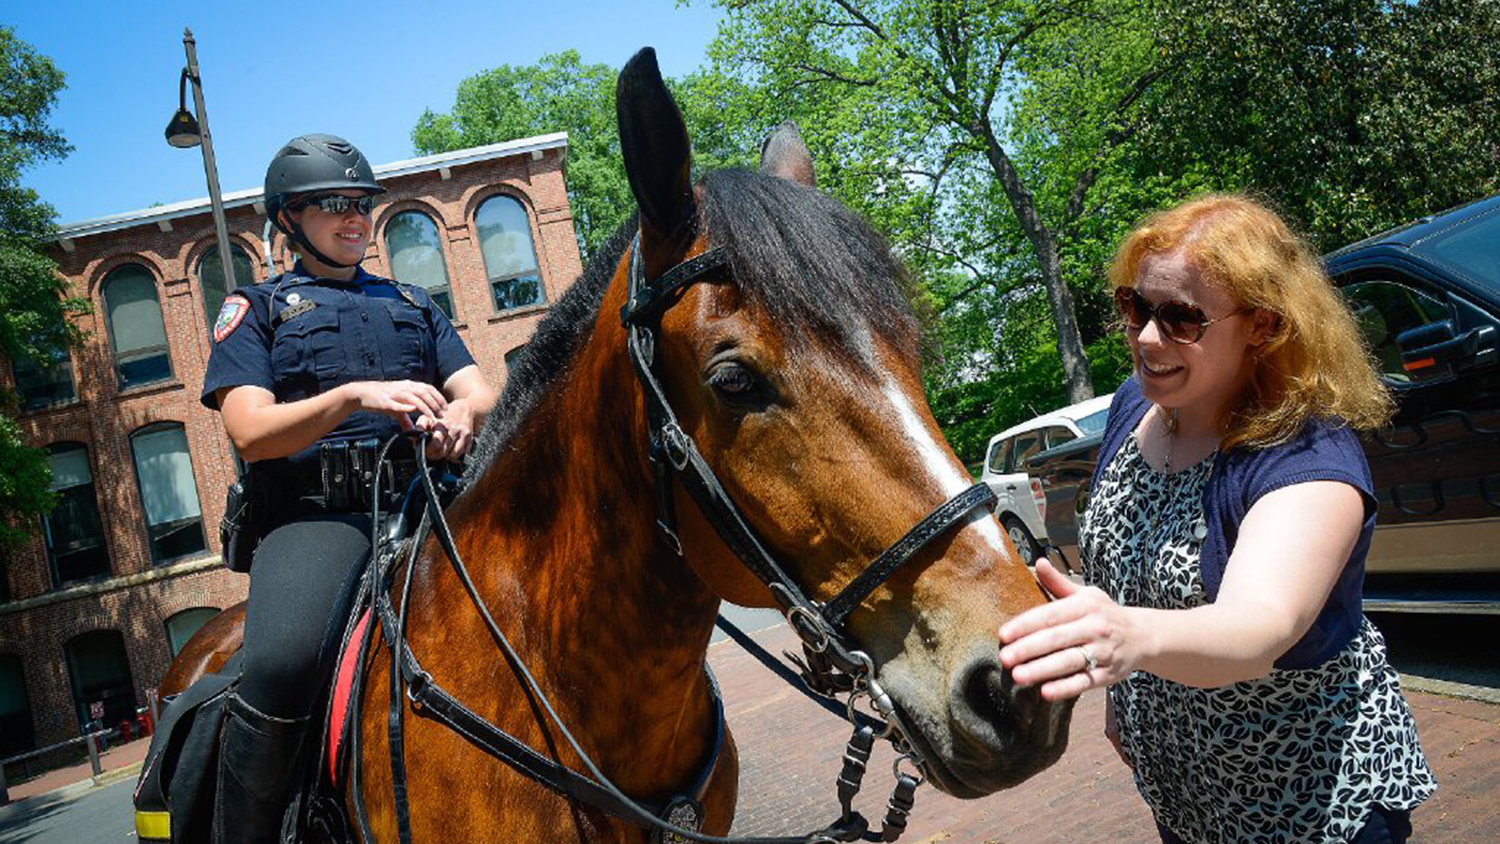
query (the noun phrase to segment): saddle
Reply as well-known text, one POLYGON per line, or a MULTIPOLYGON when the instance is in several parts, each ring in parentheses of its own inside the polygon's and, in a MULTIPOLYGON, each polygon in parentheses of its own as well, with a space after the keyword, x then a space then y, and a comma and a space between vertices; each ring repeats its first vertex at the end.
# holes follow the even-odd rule
MULTIPOLYGON (((165 698, 134 794, 137 839, 148 844, 205 844, 211 837, 221 735, 227 713, 226 705, 240 678, 241 658, 237 652, 215 673, 205 675, 179 694, 165 698)), ((343 603, 352 608, 343 626, 336 659, 321 670, 329 679, 312 711, 323 713, 316 728, 309 732, 295 769, 299 772, 286 808, 280 840, 320 844, 345 844, 354 840, 343 810, 342 792, 348 744, 344 739, 351 715, 352 691, 369 644, 371 606, 369 577, 352 577, 343 603)), ((397 511, 382 519, 381 539, 365 566, 375 562, 386 572, 409 550, 421 507, 417 496, 409 494, 397 511)))

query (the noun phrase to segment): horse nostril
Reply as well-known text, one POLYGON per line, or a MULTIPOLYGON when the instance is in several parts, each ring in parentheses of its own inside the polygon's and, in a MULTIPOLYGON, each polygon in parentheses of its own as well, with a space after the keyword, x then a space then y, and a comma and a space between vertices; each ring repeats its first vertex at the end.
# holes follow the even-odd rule
POLYGON ((1013 684, 1008 671, 1004 670, 998 663, 978 663, 970 672, 963 690, 964 703, 976 717, 993 725, 1001 723, 1012 711, 1013 684))

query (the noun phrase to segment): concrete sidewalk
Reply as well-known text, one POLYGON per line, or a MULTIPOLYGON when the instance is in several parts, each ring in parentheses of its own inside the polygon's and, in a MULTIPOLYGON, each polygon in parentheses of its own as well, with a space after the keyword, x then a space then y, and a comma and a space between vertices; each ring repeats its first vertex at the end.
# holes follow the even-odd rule
POLYGON ((0 809, 0 813, 8 814, 20 810, 22 801, 46 795, 56 798, 74 796, 98 785, 106 785, 137 774, 149 747, 150 739, 146 737, 115 746, 100 754, 101 774, 96 778, 87 759, 75 765, 56 769, 22 783, 9 785, 8 789, 11 802, 0 809))
MULTIPOLYGON (((1103 692, 1088 692, 1075 707, 1068 749, 1061 761, 1018 788, 975 801, 962 801, 922 786, 903 843, 920 844, 942 841, 969 844, 1074 844, 1078 842, 1110 842, 1114 844, 1159 844, 1150 813, 1138 796, 1130 773, 1103 737, 1103 692)), ((788 835, 807 831, 838 816, 835 782, 849 727, 792 690, 731 642, 712 645, 709 658, 723 688, 729 721, 741 758, 741 785, 735 835, 788 835)), ((1424 750, 1440 784, 1437 794, 1413 814, 1414 843, 1500 842, 1500 705, 1408 690, 1406 695, 1416 717, 1424 750)), ((878 825, 893 784, 890 747, 879 745, 855 807, 878 825)), ((784 625, 756 632, 753 637, 774 654, 795 647, 796 639, 784 625)))

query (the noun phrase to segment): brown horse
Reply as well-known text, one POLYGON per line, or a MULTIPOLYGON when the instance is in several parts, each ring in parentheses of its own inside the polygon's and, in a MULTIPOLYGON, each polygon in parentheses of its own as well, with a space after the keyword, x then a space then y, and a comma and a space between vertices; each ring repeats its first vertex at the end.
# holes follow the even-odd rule
MULTIPOLYGON (((638 247, 649 279, 713 245, 728 249, 729 269, 687 289, 663 318, 655 356, 676 415, 753 529, 813 599, 825 601, 908 529, 970 483, 926 407, 919 370, 919 330, 888 247, 864 222, 812 187, 812 159, 793 129, 783 129, 764 148, 761 172, 722 170, 692 184, 687 131, 647 49, 626 65, 619 87, 620 131, 631 185, 640 206, 638 247)), ((620 326, 633 224, 618 234, 543 321, 472 455, 469 488, 448 510, 458 549, 474 573, 480 595, 585 750, 623 791, 640 800, 666 800, 695 778, 715 735, 704 656, 720 600, 761 607, 776 605, 679 487, 680 557, 658 533, 655 482, 647 452, 645 406, 620 326)), ((972 798, 1017 784, 1057 760, 1065 746, 1070 708, 1013 688, 997 661, 996 629, 1009 617, 1046 599, 993 517, 980 508, 923 550, 855 609, 846 626, 851 640, 871 657, 938 789, 972 798)), ((405 745, 414 841, 646 841, 648 832, 546 790, 408 706, 405 745)), ((406 626, 411 648, 435 680, 496 726, 573 769, 583 770, 575 754, 542 719, 434 542, 415 559, 406 626)), ((361 793, 378 840, 396 840, 387 731, 389 651, 376 647, 360 712, 361 793)), ((706 789, 704 831, 722 835, 731 825, 737 797, 737 760, 729 740, 706 789)))

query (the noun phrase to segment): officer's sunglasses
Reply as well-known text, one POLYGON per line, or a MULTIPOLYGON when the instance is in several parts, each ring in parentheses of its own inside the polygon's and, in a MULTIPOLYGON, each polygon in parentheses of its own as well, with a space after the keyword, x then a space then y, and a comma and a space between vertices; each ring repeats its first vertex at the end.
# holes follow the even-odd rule
POLYGON ((1114 299, 1119 314, 1126 327, 1133 331, 1141 331, 1148 321, 1154 321, 1163 336, 1174 342, 1186 345, 1200 342, 1208 326, 1230 317, 1245 313, 1249 310, 1243 308, 1220 317, 1211 319, 1198 307, 1178 300, 1169 300, 1153 306, 1135 288, 1116 288, 1114 299))
POLYGON ((373 199, 369 196, 351 197, 334 194, 309 197, 295 201, 289 206, 291 210, 299 210, 315 204, 325 213, 332 215, 343 215, 352 208, 363 216, 368 216, 372 213, 373 205, 373 199))

